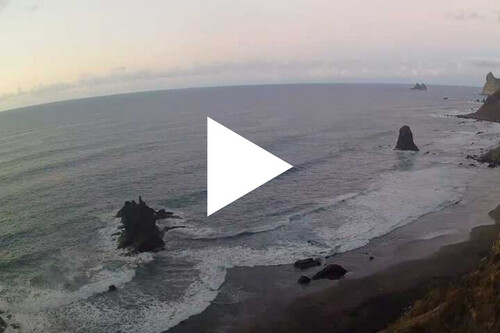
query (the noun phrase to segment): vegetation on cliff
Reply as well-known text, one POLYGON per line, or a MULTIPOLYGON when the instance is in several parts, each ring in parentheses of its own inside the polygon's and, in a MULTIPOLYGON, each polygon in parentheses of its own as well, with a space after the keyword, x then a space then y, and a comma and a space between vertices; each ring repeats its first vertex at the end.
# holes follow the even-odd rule
MULTIPOLYGON (((422 299, 416 302, 400 319, 383 331, 385 333, 442 332, 500 332, 500 236, 488 256, 484 258, 478 268, 447 286, 432 290, 422 299)), ((500 213, 500 206, 489 214, 498 220, 500 213)))

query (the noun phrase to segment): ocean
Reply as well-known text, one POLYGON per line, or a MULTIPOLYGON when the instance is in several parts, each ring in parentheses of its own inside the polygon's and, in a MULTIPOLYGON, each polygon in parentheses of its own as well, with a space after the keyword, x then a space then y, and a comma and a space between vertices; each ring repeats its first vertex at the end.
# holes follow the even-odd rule
POLYGON ((229 269, 238 266, 250 267, 289 264, 306 257, 324 257, 358 248, 430 212, 435 212, 459 200, 480 168, 463 163, 464 156, 497 144, 498 124, 459 119, 451 116, 471 112, 479 107, 479 88, 430 86, 427 92, 409 90, 410 85, 338 84, 283 85, 204 88, 137 93, 59 102, 0 113, 0 311, 9 314, 24 332, 161 332, 206 309, 216 297, 229 269), (207 115, 291 164, 293 168, 213 215, 206 217, 206 121, 207 115), (159 221, 160 226, 186 226, 165 233, 166 250, 129 256, 116 248, 116 232, 120 221, 113 217, 126 200, 137 200, 139 195, 153 208, 170 210, 182 218, 159 221), (393 151, 401 125, 411 126, 420 153, 393 151), (118 292, 106 293, 110 284, 118 286, 118 292))

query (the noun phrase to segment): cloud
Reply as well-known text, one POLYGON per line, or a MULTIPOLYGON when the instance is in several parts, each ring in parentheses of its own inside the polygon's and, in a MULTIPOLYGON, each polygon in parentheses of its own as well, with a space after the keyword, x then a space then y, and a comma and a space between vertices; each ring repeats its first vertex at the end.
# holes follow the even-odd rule
POLYGON ((9 2, 9 0, 0 0, 0 10, 1 12, 4 8, 5 10, 5 8, 9 2))
POLYGON ((31 13, 35 12, 41 9, 41 6, 38 4, 34 4, 28 8, 28 12, 31 13))
POLYGON ((484 16, 476 12, 475 12, 455 11, 457 12, 451 12, 445 13, 445 16, 450 19, 452 19, 458 21, 473 21, 484 20, 485 18, 484 16))
POLYGON ((469 58, 471 59, 466 59, 465 62, 473 66, 474 67, 479 69, 483 69, 488 71, 492 70, 496 68, 500 68, 500 58, 469 58))

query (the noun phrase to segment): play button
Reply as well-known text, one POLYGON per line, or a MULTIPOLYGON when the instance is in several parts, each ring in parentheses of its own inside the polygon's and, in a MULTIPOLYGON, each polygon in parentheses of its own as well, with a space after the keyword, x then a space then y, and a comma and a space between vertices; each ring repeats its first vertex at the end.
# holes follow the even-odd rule
POLYGON ((291 165, 215 121, 207 116, 207 190, 208 194, 207 203, 207 217, 260 186, 291 168, 291 165))

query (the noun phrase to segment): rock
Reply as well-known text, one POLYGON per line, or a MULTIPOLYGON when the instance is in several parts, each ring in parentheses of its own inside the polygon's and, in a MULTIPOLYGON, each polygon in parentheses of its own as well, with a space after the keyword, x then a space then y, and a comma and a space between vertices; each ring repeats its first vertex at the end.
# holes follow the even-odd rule
POLYGON ((448 97, 443 97, 444 100, 448 100, 448 97))
POLYGON ((397 143, 395 149, 398 150, 415 151, 419 151, 418 147, 417 147, 413 141, 413 135, 411 131, 410 127, 405 125, 405 126, 401 127, 399 131, 399 135, 397 143))
POLYGON ((15 330, 19 330, 20 329, 20 325, 16 323, 12 323, 10 326, 15 330))
POLYGON ((156 219, 164 219, 169 218, 174 216, 174 213, 172 212, 168 212, 163 209, 160 209, 156 214, 156 219))
POLYGON ((112 292, 117 291, 117 287, 114 285, 110 285, 108 289, 108 292, 112 292))
POLYGON ((0 318, 0 333, 3 333, 7 327, 7 324, 1 316, 0 318))
POLYGON ((301 276, 298 280, 298 283, 301 284, 306 284, 310 283, 311 279, 309 277, 305 276, 301 276))
POLYGON ((116 216, 121 218, 121 222, 124 227, 118 239, 118 248, 126 248, 131 249, 133 253, 142 252, 156 251, 162 249, 163 249, 165 244, 162 238, 163 234, 156 225, 157 215, 155 210, 147 206, 145 202, 143 202, 141 197, 139 197, 139 203, 127 201, 121 209, 117 212, 116 216))
POLYGON ((318 259, 308 258, 307 259, 299 260, 298 260, 294 263, 294 267, 302 270, 305 269, 312 267, 321 265, 321 263, 318 259))
POLYGON ((486 81, 481 94, 483 95, 487 95, 489 96, 500 90, 500 79, 495 78, 495 76, 491 72, 487 74, 486 81))
POLYGON ((427 89, 426 85, 422 83, 422 84, 417 83, 409 90, 415 90, 426 91, 427 89))
POLYGON ((488 163, 488 168, 493 168, 500 165, 500 146, 496 148, 492 149, 478 158, 477 159, 478 162, 483 163, 488 163))
POLYGON ((491 95, 487 98, 485 102, 476 112, 466 115, 458 116, 461 118, 466 118, 479 120, 483 120, 495 122, 500 122, 500 89, 497 92, 491 95))
POLYGON ((374 258, 375 257, 371 256, 369 258, 370 261, 374 260, 374 258))
POLYGON ((324 279, 337 280, 343 277, 347 272, 342 266, 335 264, 330 264, 315 274, 312 278, 312 280, 324 279))

